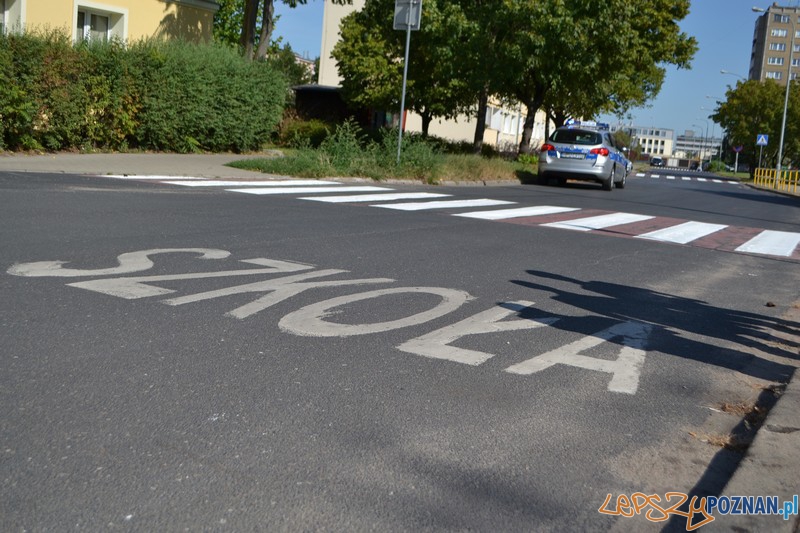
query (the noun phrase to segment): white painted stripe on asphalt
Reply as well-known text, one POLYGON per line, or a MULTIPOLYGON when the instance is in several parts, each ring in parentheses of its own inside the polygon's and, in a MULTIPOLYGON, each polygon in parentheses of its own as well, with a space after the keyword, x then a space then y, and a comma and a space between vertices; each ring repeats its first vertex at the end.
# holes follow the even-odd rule
POLYGON ((684 244, 716 232, 728 227, 727 225, 703 223, 690 221, 685 223, 636 236, 645 239, 684 244))
POLYGON ((360 192, 383 191, 390 191, 394 189, 389 188, 370 186, 349 186, 329 187, 331 186, 319 187, 305 186, 303 187, 291 187, 259 188, 229 189, 225 190, 232 192, 239 192, 248 194, 261 195, 311 193, 346 192, 360 192))
POLYGON ((173 180, 177 179, 184 180, 202 180, 207 178, 191 177, 176 176, 156 175, 101 175, 100 177, 120 179, 129 180, 173 180))
POLYGON ((568 221, 558 222, 543 224, 543 226, 582 231, 588 231, 605 228, 642 221, 654 218, 653 216, 639 215, 627 213, 612 213, 612 214, 576 219, 568 221))
POLYGON ((666 177, 668 180, 672 180, 676 179, 676 177, 671 175, 666 177))
POLYGON ((580 208, 572 208, 552 206, 537 206, 533 207, 529 207, 483 211, 454 214, 454 216, 490 220, 497 220, 522 217, 554 214, 567 212, 578 211, 580 208))
POLYGON ((318 185, 341 185, 341 182, 325 181, 309 179, 285 180, 276 180, 272 181, 264 180, 243 181, 227 180, 210 180, 186 181, 182 180, 166 181, 163 183, 193 187, 247 187, 251 186, 268 187, 295 186, 318 185))
POLYGON ((737 248, 735 251, 761 254, 790 257, 800 242, 800 233, 766 230, 755 237, 737 248))
POLYGON ((651 174, 650 178, 660 178, 660 175, 658 174, 651 174))
POLYGON ((645 177, 646 174, 641 172, 636 174, 636 177, 645 177))
POLYGON ((474 199, 470 200, 433 201, 429 202, 419 202, 392 204, 373 204, 372 207, 377 207, 408 211, 414 211, 432 209, 443 209, 469 207, 477 207, 509 204, 513 204, 517 202, 487 199, 474 199))
POLYGON ((441 197, 447 197, 452 195, 437 193, 426 193, 419 192, 415 193, 387 193, 338 196, 314 197, 303 197, 298 199, 332 203, 350 203, 363 202, 386 201, 405 199, 419 199, 441 197))
POLYGON ((705 182, 708 180, 705 178, 697 178, 697 181, 701 182, 705 182))
POLYGON ((712 181, 715 183, 721 183, 724 181, 717 179, 713 179, 712 181))
POLYGON ((691 180, 691 177, 687 177, 685 176, 681 178, 682 180, 687 181, 691 180))

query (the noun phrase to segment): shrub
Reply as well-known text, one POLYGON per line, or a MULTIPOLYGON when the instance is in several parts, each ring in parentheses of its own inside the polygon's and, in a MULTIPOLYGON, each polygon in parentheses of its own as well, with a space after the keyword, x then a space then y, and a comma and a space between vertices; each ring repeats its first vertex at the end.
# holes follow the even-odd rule
POLYGON ((265 63, 245 61, 232 49, 217 45, 201 45, 178 42, 146 41, 125 47, 120 42, 72 44, 65 32, 59 30, 40 33, 0 35, 0 145, 13 150, 39 148, 55 150, 93 147, 118 149, 130 146, 185 152, 201 150, 220 151, 241 151, 257 149, 268 140, 282 114, 286 89, 285 79, 265 63))
POLYGON ((279 143, 284 146, 300 148, 299 147, 307 146, 318 148, 334 128, 325 122, 317 119, 305 120, 293 117, 288 117, 281 125, 279 131, 279 143))

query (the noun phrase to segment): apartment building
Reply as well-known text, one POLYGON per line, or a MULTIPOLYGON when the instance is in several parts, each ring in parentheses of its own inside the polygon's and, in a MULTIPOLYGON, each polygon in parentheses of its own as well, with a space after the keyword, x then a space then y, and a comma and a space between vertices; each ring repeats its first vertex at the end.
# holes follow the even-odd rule
POLYGON ((631 137, 634 146, 640 146, 642 149, 642 153, 654 156, 670 157, 673 153, 674 143, 674 131, 668 128, 633 126, 626 129, 631 137))
MULTIPOLYGON (((324 10, 318 82, 320 86, 337 87, 342 84, 335 61, 331 56, 332 50, 340 38, 339 29, 342 19, 349 14, 363 8, 366 0, 353 0, 352 5, 337 5, 329 1, 325 2, 324 10)), ((515 149, 520 141, 527 109, 519 105, 510 107, 501 105, 499 101, 493 100, 487 110, 484 142, 502 149, 515 149)), ((432 135, 456 141, 473 141, 477 119, 473 116, 459 116, 456 120, 434 119, 428 131, 432 135)), ((536 148, 544 142, 546 114, 540 110, 536 117, 531 145, 536 148)), ((422 118, 414 113, 408 111, 405 122, 407 131, 418 132, 422 131, 422 118)), ((424 25, 424 3, 422 23, 424 25)), ((398 85, 398 93, 402 89, 398 85)))
POLYGON ((695 159, 706 160, 718 158, 720 154, 720 150, 723 140, 722 138, 705 136, 700 132, 696 132, 692 130, 686 130, 684 134, 677 136, 673 153, 674 157, 682 159, 695 159))
POLYGON ((215 2, 207 0, 0 0, 0 32, 21 31, 51 28, 62 28, 68 31, 74 40, 115 38, 126 41, 152 37, 161 38, 180 38, 196 42, 208 41, 212 38, 213 16, 220 6, 215 2))
POLYGON ((769 79, 774 80, 784 86, 790 77, 793 81, 800 70, 800 23, 800 7, 786 7, 773 3, 755 22, 749 74, 749 79, 763 81, 769 79), (791 59, 792 66, 788 65, 791 59))

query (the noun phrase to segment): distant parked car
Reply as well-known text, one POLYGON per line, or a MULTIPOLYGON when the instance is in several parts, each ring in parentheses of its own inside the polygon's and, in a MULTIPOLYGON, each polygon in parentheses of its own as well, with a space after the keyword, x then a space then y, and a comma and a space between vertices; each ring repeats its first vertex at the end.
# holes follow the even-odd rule
POLYGON ((663 167, 665 166, 665 162, 663 158, 657 156, 653 157, 652 157, 650 161, 650 165, 656 167, 663 167))

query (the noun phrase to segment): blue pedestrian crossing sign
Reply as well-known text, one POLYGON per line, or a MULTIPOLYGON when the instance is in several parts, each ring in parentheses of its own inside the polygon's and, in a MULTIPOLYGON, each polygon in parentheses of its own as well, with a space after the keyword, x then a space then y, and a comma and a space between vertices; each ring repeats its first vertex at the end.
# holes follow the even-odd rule
POLYGON ((757 146, 767 146, 768 144, 768 140, 769 136, 766 134, 758 134, 757 136, 757 140, 756 142, 757 146))

